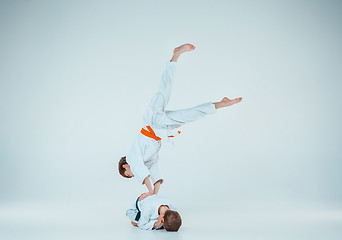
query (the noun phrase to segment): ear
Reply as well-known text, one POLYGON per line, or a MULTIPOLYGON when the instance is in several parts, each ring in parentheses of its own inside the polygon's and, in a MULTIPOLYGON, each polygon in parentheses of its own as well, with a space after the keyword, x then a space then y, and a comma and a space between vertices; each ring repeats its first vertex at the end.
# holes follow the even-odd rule
POLYGON ((164 218, 165 217, 161 218, 161 223, 164 223, 164 218))

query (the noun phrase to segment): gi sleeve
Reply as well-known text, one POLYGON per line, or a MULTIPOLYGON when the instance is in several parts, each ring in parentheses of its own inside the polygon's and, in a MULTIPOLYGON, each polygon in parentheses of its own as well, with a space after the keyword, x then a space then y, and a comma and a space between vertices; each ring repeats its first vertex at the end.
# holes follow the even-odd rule
POLYGON ((139 228, 143 230, 152 230, 155 222, 156 221, 151 219, 152 215, 152 209, 147 210, 149 211, 144 210, 146 211, 141 212, 141 217, 137 225, 138 225, 139 228))
POLYGON ((159 163, 159 159, 158 156, 157 156, 150 168, 150 178, 152 182, 152 184, 154 184, 158 181, 161 180, 161 184, 163 182, 163 178, 159 163))
POLYGON ((134 175, 134 176, 138 181, 139 183, 143 184, 144 179, 149 176, 149 171, 147 167, 145 165, 142 159, 138 156, 133 156, 135 157, 134 164, 130 164, 130 166, 131 170, 134 175))
POLYGON ((142 185, 144 180, 148 175, 149 177, 149 171, 146 165, 144 164, 142 152, 137 143, 135 143, 131 148, 128 154, 127 155, 126 160, 129 165, 131 170, 135 177, 142 185))

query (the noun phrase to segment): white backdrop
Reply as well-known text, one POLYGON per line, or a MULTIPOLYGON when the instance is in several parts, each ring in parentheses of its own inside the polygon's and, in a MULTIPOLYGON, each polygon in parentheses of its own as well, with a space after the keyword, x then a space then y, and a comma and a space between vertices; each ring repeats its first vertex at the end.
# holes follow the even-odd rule
POLYGON ((157 86, 165 64, 170 58, 174 47, 189 42, 197 47, 196 51, 182 55, 177 66, 177 73, 169 109, 179 109, 210 101, 216 101, 225 96, 233 98, 243 96, 243 102, 184 127, 174 146, 165 144, 160 152, 161 164, 166 179, 160 190, 181 208, 193 205, 209 204, 216 207, 225 204, 319 203, 328 206, 340 204, 342 199, 341 180, 341 126, 342 118, 340 93, 342 85, 341 80, 342 5, 340 1, 211 1, 144 1, 1 1, 0 6, 0 80, 0 165, 0 203, 4 207, 15 204, 107 203, 122 207, 113 218, 123 216, 127 203, 146 190, 134 180, 123 179, 117 172, 117 161, 125 154, 141 126, 141 117, 157 86))

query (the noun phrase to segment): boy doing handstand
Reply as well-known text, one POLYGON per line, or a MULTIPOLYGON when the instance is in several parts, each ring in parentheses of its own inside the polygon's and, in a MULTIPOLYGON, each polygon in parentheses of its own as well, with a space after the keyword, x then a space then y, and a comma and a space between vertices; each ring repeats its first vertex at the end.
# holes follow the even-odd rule
POLYGON ((119 172, 123 177, 128 178, 135 177, 142 184, 146 185, 148 192, 142 194, 141 199, 153 194, 157 194, 162 183, 163 179, 160 172, 158 155, 162 142, 167 141, 180 133, 180 131, 175 131, 175 129, 186 123, 197 120, 208 114, 215 113, 217 109, 230 106, 241 101, 242 97, 231 100, 225 97, 219 102, 210 102, 186 109, 173 111, 166 111, 165 109, 170 97, 173 79, 175 72, 177 60, 181 54, 194 50, 196 48, 191 44, 184 44, 179 47, 175 48, 172 59, 168 62, 161 79, 159 88, 153 97, 143 117, 143 127, 131 146, 127 156, 121 158, 118 165, 119 172))

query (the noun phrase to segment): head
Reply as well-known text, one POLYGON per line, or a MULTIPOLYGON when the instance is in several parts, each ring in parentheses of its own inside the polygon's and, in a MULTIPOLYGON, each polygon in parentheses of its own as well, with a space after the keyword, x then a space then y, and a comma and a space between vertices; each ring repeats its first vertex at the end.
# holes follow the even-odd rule
POLYGON ((125 156, 121 158, 119 162, 118 167, 120 175, 126 178, 129 178, 134 177, 133 173, 131 172, 129 164, 126 161, 126 156, 125 156))
POLYGON ((169 210, 168 206, 166 210, 165 208, 160 210, 160 216, 164 215, 163 216, 162 219, 163 225, 166 231, 173 231, 177 232, 179 229, 182 223, 182 221, 179 213, 176 211, 169 210))

